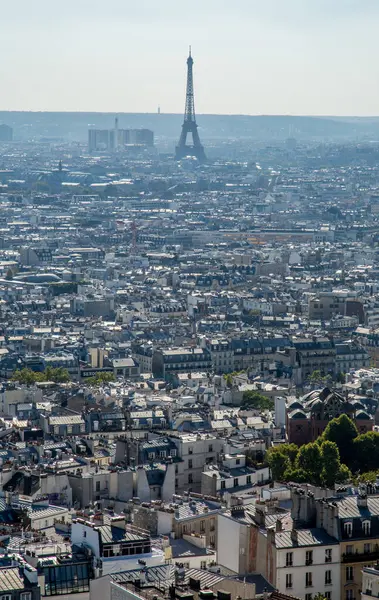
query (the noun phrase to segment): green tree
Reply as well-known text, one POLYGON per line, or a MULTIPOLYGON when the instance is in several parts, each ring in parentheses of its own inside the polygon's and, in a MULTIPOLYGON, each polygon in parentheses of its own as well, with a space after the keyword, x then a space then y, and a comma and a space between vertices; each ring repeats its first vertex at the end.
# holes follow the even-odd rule
POLYGON ((332 381, 332 377, 329 375, 324 376, 321 372, 320 370, 316 370, 314 371, 313 371, 309 378, 309 382, 316 387, 321 387, 330 385, 332 381))
POLYGON ((111 382, 115 380, 113 373, 109 372, 100 372, 95 375, 95 376, 85 379, 85 383, 89 385, 101 385, 105 383, 111 382))
POLYGON ((273 410, 275 405, 274 406, 274 401, 270 399, 256 391, 252 390, 248 390, 243 393, 243 397, 241 405, 242 410, 254 409, 259 410, 273 410))
POLYGON ((62 368, 53 368, 49 366, 42 372, 35 372, 28 368, 24 368, 20 370, 16 370, 13 374, 11 379, 20 383, 28 385, 32 385, 38 382, 51 381, 58 383, 64 383, 70 381, 70 377, 68 371, 62 368))
POLYGON ((321 481, 324 486, 332 488, 336 482, 340 482, 340 479, 345 477, 345 473, 341 471, 342 465, 341 466, 339 451, 336 443, 326 440, 320 445, 320 449, 322 460, 321 481))
POLYGON ((46 381, 52 381, 58 383, 65 383, 71 380, 70 379, 69 372, 65 369, 61 367, 54 368, 48 365, 43 373, 46 381))
POLYGON ((44 379, 43 373, 35 372, 28 368, 24 368, 20 370, 16 370, 13 374, 11 379, 25 385, 32 385, 39 381, 43 381, 44 379))
POLYGON ((284 474, 284 480, 289 482, 304 483, 308 483, 310 482, 309 478, 309 474, 303 469, 299 468, 288 468, 284 474))
POLYGON ((352 474, 347 465, 341 463, 341 467, 337 477, 336 482, 338 484, 343 484, 348 482, 352 480, 352 474))
POLYGON ((294 469, 299 449, 295 444, 282 444, 280 445, 269 449, 266 454, 266 459, 269 466, 274 480, 282 481, 285 480, 285 473, 289 470, 294 469))
POLYGON ((361 483, 375 483, 378 475, 378 471, 371 471, 364 473, 360 474, 354 478, 354 485, 357 486, 361 483))
POLYGON ((302 472, 304 472, 309 482, 318 485, 320 482, 320 475, 322 460, 322 453, 320 445, 316 443, 309 443, 302 446, 299 451, 296 462, 296 468, 302 472))
POLYGON ((331 420, 328 424, 324 432, 321 437, 321 441, 330 441, 336 443, 339 451, 341 462, 349 466, 353 463, 354 451, 353 441, 358 435, 358 431, 354 422, 345 414, 343 414, 338 417, 331 420))
POLYGON ((271 470, 272 479, 276 481, 280 481, 284 480, 284 476, 287 470, 291 468, 291 464, 288 457, 284 453, 278 452, 273 452, 268 454, 268 463, 271 470))
POLYGON ((343 372, 338 372, 336 376, 336 382, 343 384, 346 382, 346 374, 343 372))
POLYGON ((377 432, 372 431, 362 434, 356 437, 353 442, 353 460, 354 470, 364 473, 364 472, 375 471, 379 466, 379 433, 377 432))

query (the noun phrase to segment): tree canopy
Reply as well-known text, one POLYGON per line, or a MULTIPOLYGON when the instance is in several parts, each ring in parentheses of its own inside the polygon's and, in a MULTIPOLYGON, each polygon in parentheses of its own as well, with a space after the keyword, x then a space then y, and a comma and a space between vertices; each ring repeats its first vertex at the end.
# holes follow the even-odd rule
POLYGON ((330 441, 336 443, 340 454, 341 462, 349 466, 351 466, 354 453, 353 446, 353 442, 358 435, 358 431, 356 426, 352 420, 345 414, 343 414, 338 417, 331 420, 328 424, 324 432, 320 438, 320 441, 330 441))
POLYGON ((65 383, 70 381, 70 377, 69 372, 65 369, 61 367, 55 368, 48 366, 44 371, 40 372, 36 372, 28 368, 24 368, 20 370, 15 371, 12 376, 12 380, 21 383, 21 384, 32 385, 38 382, 42 382, 51 381, 57 383, 65 383))
POLYGON ((90 385, 101 385, 115 380, 113 373, 104 371, 105 372, 100 372, 95 375, 95 376, 85 379, 85 382, 90 385))
POLYGON ((318 486, 331 487, 338 483, 343 483, 347 481, 351 478, 351 474, 347 466, 341 463, 338 448, 336 443, 325 440, 321 444, 314 442, 304 445, 299 448, 293 444, 285 444, 270 449, 267 453, 267 460, 270 467, 273 479, 281 481, 291 481, 301 483, 307 482, 318 486))
POLYGON ((248 390, 243 393, 243 397, 241 405, 242 410, 254 409, 259 410, 274 410, 274 402, 273 400, 254 390, 248 390))
POLYGON ((359 435, 353 440, 352 451, 352 458, 351 460, 354 470, 363 473, 369 472, 379 468, 379 433, 377 432, 372 431, 359 435))

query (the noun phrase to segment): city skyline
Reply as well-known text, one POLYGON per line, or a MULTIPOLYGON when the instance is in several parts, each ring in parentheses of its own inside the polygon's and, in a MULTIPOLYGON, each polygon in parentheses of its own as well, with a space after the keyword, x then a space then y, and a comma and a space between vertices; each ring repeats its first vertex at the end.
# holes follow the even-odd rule
POLYGON ((6 58, 1 69, 2 83, 1 110, 133 112, 156 112, 159 104, 163 113, 183 113, 184 80, 183 63, 187 55, 188 45, 192 44, 196 75, 196 101, 198 114, 248 114, 345 115, 368 116, 378 115, 379 82, 375 59, 379 49, 376 31, 379 20, 379 5, 373 0, 334 0, 332 6, 325 0, 314 6, 310 1, 288 0, 285 4, 279 0, 241 0, 235 7, 225 0, 192 1, 191 12, 171 0, 164 0, 159 4, 152 0, 144 0, 136 6, 117 0, 112 0, 105 5, 99 1, 66 2, 64 11, 46 0, 36 0, 32 6, 24 0, 4 6, 0 28, 0 49, 6 58))

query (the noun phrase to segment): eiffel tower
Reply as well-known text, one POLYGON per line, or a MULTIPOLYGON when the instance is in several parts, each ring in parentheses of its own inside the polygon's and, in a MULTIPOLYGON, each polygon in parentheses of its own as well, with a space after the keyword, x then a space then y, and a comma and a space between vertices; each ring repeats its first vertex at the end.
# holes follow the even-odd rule
POLYGON ((189 56, 187 60, 187 81, 186 98, 184 118, 181 134, 176 150, 175 157, 177 161, 186 156, 192 156, 197 158, 200 162, 204 162, 206 159, 205 153, 198 134, 195 115, 194 98, 193 73, 193 59, 191 55, 191 46, 189 52, 189 56), (187 145, 187 135, 192 133, 192 145, 187 145))

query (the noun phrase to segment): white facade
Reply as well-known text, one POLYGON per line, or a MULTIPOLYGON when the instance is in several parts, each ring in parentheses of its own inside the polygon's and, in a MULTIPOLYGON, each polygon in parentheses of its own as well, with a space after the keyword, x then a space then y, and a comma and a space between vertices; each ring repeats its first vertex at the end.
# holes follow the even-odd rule
POLYGON ((240 563, 244 553, 245 546, 241 544, 241 540, 246 539, 248 531, 248 527, 246 525, 235 520, 226 515, 219 514, 217 518, 218 536, 217 552, 218 564, 236 573, 240 573, 244 571, 240 563))
POLYGON ((367 567, 362 569, 362 583, 361 600, 371 600, 372 597, 379 598, 379 570, 373 567, 367 567))
POLYGON ((339 600, 340 596, 340 549, 338 544, 328 546, 306 546, 283 549, 277 549, 276 578, 276 587, 282 593, 309 600, 317 593, 321 593, 326 598, 330 596, 331 600, 339 600))
POLYGON ((201 486, 203 467, 208 462, 215 462, 218 454, 221 452, 223 445, 223 440, 210 434, 204 434, 200 435, 193 434, 192 433, 169 437, 175 444, 178 450, 178 456, 183 460, 175 465, 175 489, 178 494, 190 488, 194 492, 200 492, 201 486))

